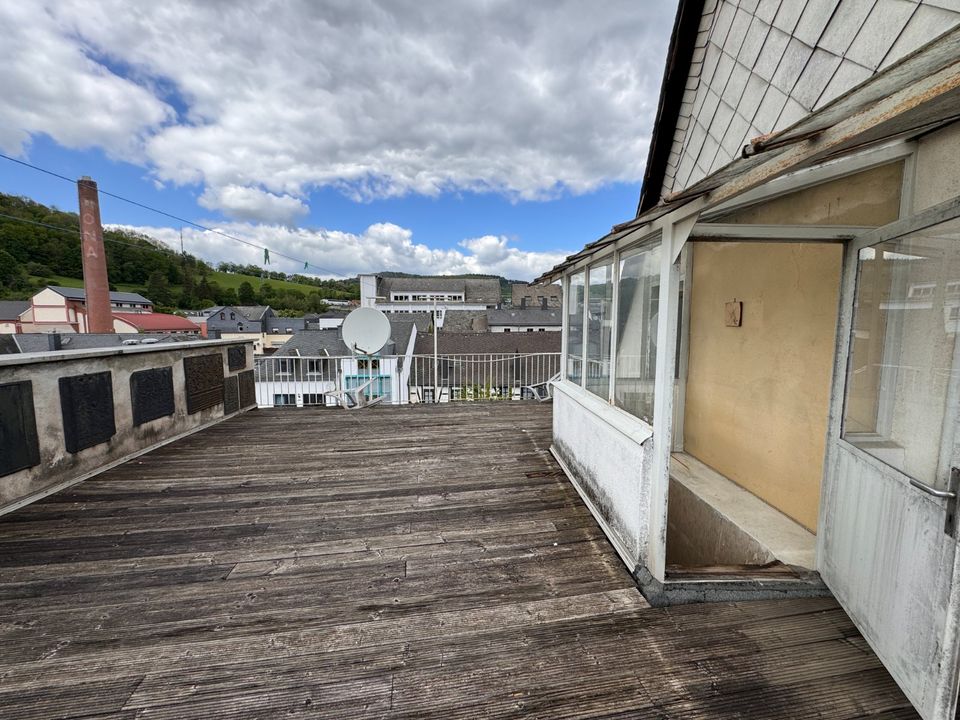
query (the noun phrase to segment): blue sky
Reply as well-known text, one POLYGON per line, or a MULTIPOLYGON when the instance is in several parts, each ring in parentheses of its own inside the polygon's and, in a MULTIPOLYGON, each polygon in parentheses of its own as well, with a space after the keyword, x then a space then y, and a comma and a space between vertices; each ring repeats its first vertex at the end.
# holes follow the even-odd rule
MULTIPOLYGON (((0 151, 71 177, 90 175, 105 189, 199 223, 212 225, 341 274, 378 270, 421 272, 491 272, 529 279, 634 214, 673 11, 669 3, 610 0, 586 7, 577 2, 399 4, 395 3, 234 3, 223 13, 204 3, 174 2, 166 13, 145 4, 138 13, 123 12, 123 3, 106 0, 91 13, 85 3, 63 0, 40 13, 9 5, 0 8, 0 21, 16 30, 1 56, 10 72, 9 93, 19 103, 0 106, 0 151)), ((73 210, 76 190, 67 182, 0 160, 0 190, 73 210)), ((178 232, 178 222, 103 196, 103 223, 129 226, 170 243, 178 232)), ((211 260, 257 262, 256 252, 191 229, 186 234, 186 249, 211 260)))

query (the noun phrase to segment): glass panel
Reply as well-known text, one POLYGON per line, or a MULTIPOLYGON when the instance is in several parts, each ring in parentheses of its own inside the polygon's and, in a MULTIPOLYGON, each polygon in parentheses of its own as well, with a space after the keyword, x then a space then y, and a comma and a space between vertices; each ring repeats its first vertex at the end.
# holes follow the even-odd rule
POLYGON ((566 298, 568 331, 567 340, 567 363, 566 378, 579 386, 582 381, 583 325, 584 295, 584 273, 580 272, 569 277, 569 291, 566 298))
POLYGON ((660 249, 659 245, 621 259, 619 286, 618 320, 617 369, 615 383, 615 403, 619 407, 651 424, 653 420, 659 285, 660 249))
MULTIPOLYGON (((948 393, 956 379, 955 353, 960 304, 960 223, 953 221, 860 251, 843 427, 843 438, 908 475, 929 484, 943 486, 945 479, 940 460, 945 420, 952 424, 952 418, 945 418, 948 393)), ((945 444, 952 445, 952 438, 943 438, 945 444)))
POLYGON ((586 388, 606 400, 609 396, 611 347, 613 285, 612 280, 612 263, 590 268, 589 273, 589 294, 587 344, 587 361, 586 388))

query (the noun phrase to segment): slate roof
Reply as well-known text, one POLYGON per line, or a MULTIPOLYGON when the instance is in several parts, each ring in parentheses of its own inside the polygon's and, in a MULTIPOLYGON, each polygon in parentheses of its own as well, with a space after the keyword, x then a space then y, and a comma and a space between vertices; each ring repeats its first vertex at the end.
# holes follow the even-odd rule
POLYGON ((268 333, 276 329, 281 332, 285 332, 287 328, 291 328, 294 332, 301 331, 307 328, 308 319, 305 317, 271 317, 264 318, 263 331, 268 333))
MULTIPOLYGON (((297 333, 274 353, 274 356, 348 356, 352 354, 350 348, 342 341, 341 328, 329 328, 325 329, 308 329, 297 333)), ((413 327, 418 325, 418 333, 425 320, 429 325, 429 315, 425 313, 388 315, 391 326, 391 339, 379 353, 383 355, 403 354, 406 350, 413 327)))
POLYGON ((442 332, 457 332, 461 333, 482 332, 488 330, 487 310, 455 310, 449 309, 444 313, 443 326, 442 332))
POLYGON ((31 303, 28 299, 27 301, 0 301, 0 320, 17 320, 21 314, 31 307, 31 303))
MULTIPOLYGON (((442 331, 438 333, 438 353, 443 354, 517 353, 559 353, 561 349, 561 333, 554 332, 512 333, 453 333, 442 331)), ((420 355, 429 355, 433 353, 433 335, 422 335, 417 338, 414 353, 420 355)))
POLYGON ((439 276, 429 277, 400 278, 378 277, 378 294, 389 299, 391 292, 421 292, 436 291, 454 293, 463 292, 465 303, 487 304, 492 305, 501 301, 500 282, 497 278, 454 278, 439 276))
POLYGON ((0 355, 9 354, 16 354, 20 352, 20 350, 16 343, 15 335, 11 334, 0 334, 0 355))
MULTIPOLYGON (((123 303, 135 303, 148 304, 153 305, 152 301, 137 293, 125 292, 110 292, 109 297, 112 302, 123 303)), ((82 288, 74 288, 50 285, 46 288, 53 290, 67 299, 85 301, 85 290, 82 288)))
POLYGON ((673 95, 680 101, 674 117, 663 118, 660 112, 649 160, 659 155, 663 163, 663 187, 646 187, 640 210, 654 206, 661 193, 687 188, 738 158, 743 146, 757 137, 785 129, 960 23, 960 6, 938 0, 865 2, 849 0, 763 0, 748 2, 733 0, 683 0, 678 10, 678 20, 671 52, 675 49, 679 28, 694 47, 685 56, 668 58, 667 76, 674 75, 660 95, 661 110, 673 95), (680 23, 681 14, 702 5, 699 23, 680 23))
POLYGON ((290 339, 277 349, 273 356, 277 357, 294 356, 346 356, 351 354, 350 350, 342 340, 339 327, 315 330, 305 330, 294 335, 290 339))
POLYGON ((561 309, 550 309, 544 310, 537 307, 522 308, 516 307, 514 308, 496 309, 486 311, 489 326, 519 325, 540 326, 558 326, 562 324, 561 309))
POLYGON ((465 280, 461 278, 454 278, 442 277, 385 277, 381 278, 381 288, 387 291, 386 296, 389 292, 420 291, 438 290, 445 292, 465 292, 465 280))
POLYGON ((242 314, 249 320, 253 322, 258 321, 262 321, 265 313, 270 310, 270 306, 234 306, 234 309, 238 311, 242 314))

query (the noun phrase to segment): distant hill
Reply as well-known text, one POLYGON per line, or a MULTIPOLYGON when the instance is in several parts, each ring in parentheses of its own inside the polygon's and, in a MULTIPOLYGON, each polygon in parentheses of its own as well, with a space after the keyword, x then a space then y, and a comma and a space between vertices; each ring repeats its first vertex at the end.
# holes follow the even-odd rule
MULTIPOLYGON (((140 292, 155 302, 159 309, 198 309, 218 304, 269 304, 282 314, 297 314, 325 309, 324 299, 350 300, 359 298, 358 278, 343 280, 321 280, 302 275, 288 275, 254 266, 222 263, 215 268, 190 254, 181 254, 146 236, 128 231, 111 229, 104 232, 109 278, 112 288, 140 292)), ((39 224, 0 217, 0 298, 25 299, 46 285, 83 286, 78 214, 48 207, 26 198, 0 193, 0 214, 39 224)))
MULTIPOLYGON (((215 267, 188 253, 182 254, 147 236, 124 230, 104 230, 109 279, 112 289, 142 293, 163 310, 195 310, 213 305, 270 304, 279 314, 294 315, 325 310, 324 299, 359 300, 359 278, 322 280, 299 274, 290 275, 253 265, 221 262, 215 267)), ((83 287, 78 214, 42 205, 27 198, 0 193, 0 298, 25 299, 46 285, 83 287), (21 222, 2 215, 29 221, 21 222)), ((460 278, 491 278, 499 281, 503 298, 511 297, 511 286, 526 282, 487 274, 463 274, 450 276, 460 278)), ((380 275, 388 277, 427 277, 422 275, 383 270, 380 275)))

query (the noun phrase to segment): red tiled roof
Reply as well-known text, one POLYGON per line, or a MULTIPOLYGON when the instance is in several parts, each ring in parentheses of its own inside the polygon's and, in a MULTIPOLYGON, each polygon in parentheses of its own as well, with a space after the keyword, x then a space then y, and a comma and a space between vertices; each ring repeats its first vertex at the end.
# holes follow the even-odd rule
POLYGON ((200 329, 198 325, 183 317, 164 313, 138 313, 112 312, 113 317, 128 323, 141 331, 191 331, 198 332, 200 329))

